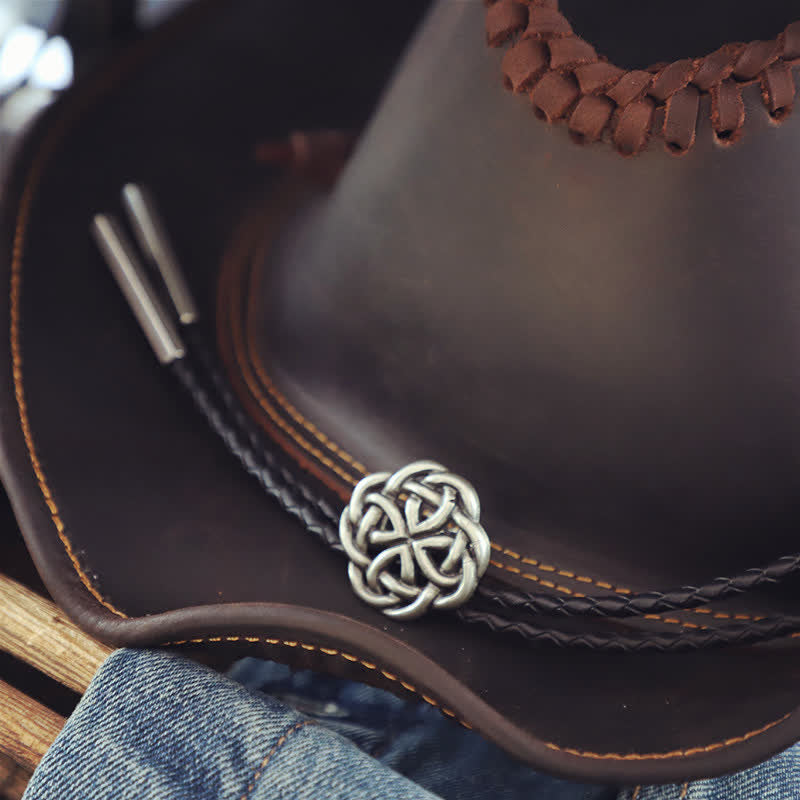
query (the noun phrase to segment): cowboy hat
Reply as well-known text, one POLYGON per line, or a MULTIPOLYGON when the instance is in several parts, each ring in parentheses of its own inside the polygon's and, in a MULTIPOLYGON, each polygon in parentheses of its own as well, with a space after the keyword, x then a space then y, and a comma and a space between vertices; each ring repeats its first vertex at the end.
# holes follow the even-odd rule
POLYGON ((576 31, 610 25, 612 42, 631 40, 614 15, 593 22, 579 3, 469 2, 407 3, 200 3, 90 73, 41 118, 17 152, 4 195, 2 239, 7 357, 2 374, 2 476, 30 550, 55 600, 82 626, 110 644, 250 649, 276 659, 349 675, 428 702, 540 769, 578 779, 635 783, 685 780, 744 768, 800 739, 800 695, 795 666, 794 525, 797 518, 795 260, 799 247, 792 192, 796 147, 793 65, 800 52, 797 29, 776 10, 774 39, 706 48, 708 57, 690 58, 655 25, 650 49, 672 60, 644 70, 620 44, 619 67, 576 31), (171 310, 169 273, 160 287, 144 235, 138 265, 126 240, 151 224, 169 242, 194 303, 171 310), (335 187, 326 190, 306 171, 264 164, 280 152, 294 165, 345 158, 336 134, 284 139, 292 131, 356 130, 372 117, 335 187), (104 260, 110 261, 137 314, 132 314, 104 260))

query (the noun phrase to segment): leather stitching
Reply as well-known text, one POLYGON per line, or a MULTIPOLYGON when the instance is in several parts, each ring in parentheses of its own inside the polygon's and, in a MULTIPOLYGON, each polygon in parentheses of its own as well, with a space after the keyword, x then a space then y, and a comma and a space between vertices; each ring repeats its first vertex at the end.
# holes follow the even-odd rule
MULTIPOLYGON (((547 564, 544 564, 536 559, 523 556, 509 549, 493 543, 492 548, 504 555, 545 572, 555 573, 560 576, 569 578, 578 582, 594 585, 617 594, 628 595, 634 593, 630 589, 614 586, 608 582, 582 575, 547 564)), ((570 594, 575 594, 571 591, 555 585, 551 587, 570 594)))
POLYGON ((310 720, 307 720, 296 724, 285 732, 278 740, 263 760, 257 769, 240 800, 248 800, 258 781, 271 760, 282 746, 284 745, 290 736, 303 728, 316 723, 310 720))
MULTIPOLYGON (((241 338, 237 341, 243 354, 244 361, 255 370, 256 380, 278 404, 292 420, 303 428, 323 446, 345 463, 352 467, 358 474, 356 478, 343 472, 338 474, 353 485, 369 472, 367 467, 329 437, 312 422, 301 414, 277 388, 264 368, 260 358, 252 358, 252 330, 240 330, 241 338)), ((247 317, 253 320, 255 300, 258 295, 255 286, 251 285, 248 292, 247 317)), ((241 286, 235 282, 231 296, 233 304, 237 299, 236 290, 241 286)), ((261 406, 266 399, 259 393, 256 398, 261 406)), ((255 279, 255 270, 251 270, 251 279, 255 279)), ((235 313, 235 306, 231 305, 231 314, 235 313)))
MULTIPOLYGON (((403 681, 396 675, 383 669, 375 663, 369 662, 351 654, 336 649, 290 640, 252 636, 219 636, 179 640, 165 643, 163 647, 178 646, 192 644, 223 643, 258 643, 302 649, 344 659, 352 663, 357 663, 372 671, 378 671, 387 679, 398 683, 407 690, 417 695, 425 702, 435 707, 470 730, 470 725, 457 717, 455 713, 413 686, 403 681)), ((741 735, 707 745, 659 753, 630 753, 626 754, 614 753, 599 753, 561 746, 551 742, 545 742, 545 747, 550 750, 592 760, 629 761, 667 760, 703 754, 731 747, 743 743, 759 736, 786 721, 793 715, 789 712, 781 717, 759 728, 741 735)))
POLYGON ((414 686, 401 679, 397 675, 379 667, 376 663, 370 662, 346 652, 334 648, 330 648, 304 643, 294 640, 283 640, 275 638, 270 638, 243 636, 221 636, 215 637, 196 638, 167 642, 161 646, 166 647, 193 644, 220 643, 257 643, 294 648, 299 648, 311 652, 318 652, 324 655, 341 658, 351 663, 356 663, 371 671, 377 671, 386 679, 396 683, 408 691, 419 696, 424 702, 438 709, 447 716, 454 719, 466 728, 471 729, 470 725, 459 719, 454 712, 429 696, 423 693, 414 686))
MULTIPOLYGON (((359 479, 368 472, 365 468, 337 446, 336 452, 341 456, 346 454, 348 462, 360 473, 358 478, 345 471, 319 449, 298 433, 294 427, 276 411, 274 407, 260 390, 255 377, 250 370, 245 346, 242 340, 244 333, 236 326, 231 324, 230 329, 238 370, 258 404, 267 414, 271 422, 287 435, 302 449, 337 475, 350 486, 355 486, 359 479)), ((307 421, 307 429, 321 445, 328 447, 332 442, 327 437, 321 438, 319 429, 307 421)), ((231 307, 229 311, 231 320, 235 318, 235 311, 239 297, 234 289, 229 299, 231 307)), ((302 417, 293 407, 291 416, 302 417)), ((281 396, 278 392, 276 399, 282 407, 281 396)))
POLYGON ((793 22, 773 40, 728 44, 702 58, 686 59, 644 70, 623 70, 595 51, 592 45, 575 34, 568 19, 558 11, 558 0, 486 0, 486 42, 496 49, 510 44, 502 63, 504 84, 511 92, 528 94, 537 115, 551 122, 565 121, 572 137, 582 144, 605 139, 623 155, 636 155, 644 149, 653 135, 661 138, 669 152, 682 155, 694 146, 699 117, 699 100, 702 95, 711 95, 711 124, 718 142, 728 145, 738 139, 745 121, 742 87, 759 84, 763 102, 773 122, 781 122, 792 110, 796 92, 791 69, 800 59, 800 22, 793 22))
MULTIPOLYGON (((81 583, 100 604, 116 616, 127 619, 128 616, 102 595, 81 563, 73 547, 60 511, 50 487, 35 446, 26 401, 23 374, 23 360, 21 344, 21 319, 20 304, 21 300, 23 259, 26 235, 35 193, 47 164, 54 153, 61 138, 79 115, 82 107, 73 108, 73 113, 63 115, 45 140, 34 159, 26 180, 17 215, 12 250, 10 289, 10 343, 14 389, 23 437, 33 471, 41 494, 48 509, 59 539, 81 583)), ((110 79, 99 83, 98 90, 103 91, 118 75, 114 74, 110 79)))
MULTIPOLYGON (((342 475, 354 485, 369 472, 366 466, 356 459, 343 448, 338 445, 312 422, 300 413, 277 388, 264 368, 260 358, 252 358, 253 347, 243 345, 242 349, 247 351, 244 358, 249 358, 248 362, 253 368, 261 385, 267 392, 289 416, 319 442, 356 471, 360 475, 355 480, 352 476, 342 475)), ((263 396, 259 392, 255 397, 263 408, 263 396)), ((256 292, 250 291, 249 306, 254 301, 256 292)), ((247 316, 252 317, 250 309, 247 316)), ((249 335, 246 341, 250 342, 249 335)))
POLYGON ((713 752, 740 744, 759 736, 784 722, 792 716, 791 711, 778 719, 745 734, 708 745, 660 753, 637 754, 599 753, 563 747, 550 743, 544 745, 549 749, 588 759, 600 760, 640 761, 645 760, 665 760, 677 758, 683 758, 713 752))

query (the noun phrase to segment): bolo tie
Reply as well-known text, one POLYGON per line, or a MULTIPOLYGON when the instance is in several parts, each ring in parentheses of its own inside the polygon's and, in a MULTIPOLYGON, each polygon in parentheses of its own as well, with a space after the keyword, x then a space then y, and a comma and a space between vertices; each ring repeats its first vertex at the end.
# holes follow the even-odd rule
POLYGON ((716 577, 704 585, 622 594, 564 596, 524 591, 487 573, 491 547, 490 534, 482 525, 478 490, 466 479, 433 460, 418 460, 394 471, 369 474, 358 483, 344 509, 340 511, 288 466, 245 412, 229 384, 215 350, 201 330, 198 308, 152 197, 141 185, 125 184, 120 197, 133 241, 120 220, 111 214, 96 214, 90 229, 102 255, 157 358, 187 394, 212 431, 261 489, 325 545, 347 558, 346 573, 355 594, 365 603, 400 623, 416 620, 427 614, 452 614, 465 623, 483 625, 496 633, 559 646, 622 651, 679 651, 762 642, 800 632, 800 616, 786 615, 736 621, 713 628, 702 627, 666 632, 613 628, 590 631, 563 630, 552 625, 560 618, 620 620, 693 609, 780 582, 800 571, 800 552, 781 557, 770 564, 727 577, 716 577))

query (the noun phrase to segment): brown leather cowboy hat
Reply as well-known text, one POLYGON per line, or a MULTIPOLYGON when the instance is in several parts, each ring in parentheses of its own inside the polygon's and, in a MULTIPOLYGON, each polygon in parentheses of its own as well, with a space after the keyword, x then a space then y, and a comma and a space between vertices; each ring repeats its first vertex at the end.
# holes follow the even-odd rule
MULTIPOLYGON (((6 360, 2 373, 2 476, 29 547, 48 587, 67 613, 97 637, 114 644, 239 649, 376 683, 434 705, 540 769, 578 779, 635 783, 685 780, 745 768, 800 739, 795 534, 800 508, 797 311, 799 118, 790 114, 800 39, 789 2, 717 14, 684 3, 686 13, 608 3, 503 0, 423 3, 299 2, 202 2, 86 76, 39 120, 16 154, 4 198, 2 228, 6 360), (131 181, 149 186, 201 313, 188 330, 162 320, 169 365, 160 367, 89 233, 97 213, 122 214, 120 189, 131 181), (324 190, 306 172, 263 163, 291 131, 357 130, 373 117, 333 190, 324 190), (397 557, 376 553, 389 540, 397 557)), ((284 150, 296 167, 306 146, 331 160, 330 138, 308 135, 284 150)))

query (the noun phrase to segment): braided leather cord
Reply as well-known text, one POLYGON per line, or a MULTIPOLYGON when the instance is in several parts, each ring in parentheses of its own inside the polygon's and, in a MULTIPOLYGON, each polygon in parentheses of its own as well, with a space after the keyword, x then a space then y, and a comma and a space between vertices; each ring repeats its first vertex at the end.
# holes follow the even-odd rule
MULTIPOLYGON (((796 570, 800 556, 789 556, 762 570, 754 570, 732 579, 721 579, 708 587, 682 590, 665 594, 655 592, 639 595, 560 598, 548 595, 531 595, 511 589, 500 590, 479 586, 478 594, 469 605, 455 612, 465 622, 484 625, 496 632, 517 635, 529 641, 599 650, 638 651, 679 651, 728 645, 740 645, 769 640, 800 631, 800 617, 767 618, 713 628, 682 629, 673 633, 654 633, 650 631, 570 632, 539 626, 516 617, 518 613, 557 614, 565 616, 640 616, 654 609, 675 610, 705 603, 709 594, 720 584, 716 599, 775 580, 796 570), (515 618, 508 618, 482 605, 487 600, 513 611, 515 618)), ((195 330, 186 332, 196 364, 188 358, 175 361, 169 367, 213 430, 236 459, 283 508, 332 549, 342 552, 338 531, 338 514, 276 461, 238 404, 221 373, 214 357, 195 330)))
MULTIPOLYGON (((239 443, 238 452, 250 462, 261 461, 263 465, 275 474, 274 481, 281 481, 327 520, 338 530, 339 513, 326 502, 318 497, 310 488, 301 482, 284 466, 279 464, 272 453, 265 445, 262 437, 244 411, 236 398, 196 324, 185 329, 185 334, 190 347, 190 351, 199 363, 201 372, 205 373, 230 420, 226 436, 230 442, 236 433, 246 441, 239 443)), ((326 542, 335 549, 341 549, 337 530, 332 533, 326 533, 326 542)), ((216 414, 221 420, 221 413, 217 410, 216 414)))
POLYGON ((186 359, 180 359, 171 363, 169 367, 191 397, 195 405, 232 455, 237 459, 247 472, 255 478, 267 494, 276 499, 283 509, 296 518, 311 532, 320 538, 330 547, 342 551, 335 523, 336 515, 321 501, 310 502, 311 493, 305 489, 287 472, 269 464, 263 448, 255 448, 245 440, 238 428, 231 424, 228 411, 217 406, 212 392, 205 388, 186 359))
POLYGON ((682 630, 675 633, 654 633, 587 632, 581 633, 567 632, 535 625, 529 622, 504 618, 498 614, 470 606, 459 609, 455 613, 465 622, 482 624, 497 633, 518 635, 527 641, 596 650, 606 650, 624 652, 683 652, 692 650, 747 645, 776 639, 800 632, 800 617, 790 616, 767 618, 753 622, 726 625, 716 628, 682 630))
POLYGON ((540 593, 528 593, 512 589, 504 589, 482 583, 476 591, 481 596, 507 609, 556 616, 586 616, 612 618, 622 618, 692 609, 744 593, 765 585, 774 584, 800 571, 800 553, 782 557, 762 568, 751 569, 732 577, 720 577, 701 587, 688 586, 665 592, 650 592, 626 595, 576 595, 565 597, 540 593))
POLYGON ((800 21, 793 22, 775 40, 727 44, 707 56, 654 66, 647 70, 623 70, 597 53, 592 45, 575 34, 567 18, 558 11, 558 0, 484 0, 488 6, 486 21, 487 42, 492 48, 510 44, 503 61, 504 84, 515 93, 528 93, 536 114, 550 122, 565 121, 573 138, 582 144, 607 139, 623 156, 640 153, 653 135, 662 137, 669 152, 682 155, 695 143, 701 95, 710 95, 712 128, 719 143, 728 144, 738 139, 745 121, 742 87, 759 83, 764 104, 773 120, 782 121, 792 110, 796 90, 791 68, 800 58, 800 21))
MULTIPOLYGON (((727 625, 718 628, 684 629, 674 633, 654 633, 650 631, 574 633, 538 626, 528 621, 502 616, 479 605, 481 598, 517 612, 594 616, 635 616, 661 609, 675 610, 705 603, 714 591, 713 600, 772 581, 796 569, 800 557, 790 556, 765 569, 752 571, 735 579, 722 579, 703 589, 686 589, 682 598, 678 592, 663 594, 656 592, 639 595, 560 598, 549 595, 531 595, 511 589, 497 590, 482 586, 470 605, 455 612, 463 621, 483 625, 496 632, 517 635, 529 641, 598 650, 639 651, 678 651, 727 645, 741 645, 776 638, 800 631, 800 617, 771 618, 727 625)), ((212 429, 241 464, 280 505, 332 549, 341 551, 337 513, 277 462, 234 398, 211 353, 195 330, 189 333, 192 353, 212 387, 206 388, 189 359, 177 360, 170 367, 212 429)))
MULTIPOLYGON (((702 587, 683 587, 667 592, 653 592, 625 595, 590 595, 565 597, 543 593, 529 593, 506 587, 498 581, 480 584, 477 590, 478 595, 507 609, 543 615, 621 618, 691 609, 749 591, 764 585, 777 582, 800 570, 800 554, 791 554, 759 569, 752 569, 733 577, 721 577, 702 587)), ((178 376, 214 430, 247 471, 254 475, 268 493, 276 497, 286 509, 298 517, 299 503, 306 502, 313 513, 320 514, 327 522, 324 530, 314 530, 330 547, 342 551, 337 530, 339 514, 315 495, 310 488, 298 482, 285 467, 279 466, 237 401, 215 362, 202 337, 193 330, 188 335, 192 352, 212 384, 214 391, 224 406, 224 412, 217 408, 192 371, 178 376), (296 494, 289 508, 287 491, 296 494)))
MULTIPOLYGON (((506 587, 497 580, 490 584, 479 584, 477 594, 506 609, 553 616, 583 616, 622 618, 692 609, 744 593, 768 584, 773 584, 800 571, 800 553, 784 556, 762 568, 751 569, 737 576, 719 578, 701 587, 688 586, 666 592, 657 591, 626 595, 591 595, 566 597, 543 593, 529 593, 506 587)), ((266 476, 272 476, 271 486, 277 490, 279 480, 300 496, 294 502, 295 509, 301 498, 335 528, 330 531, 328 524, 321 537, 329 546, 341 551, 337 529, 339 514, 316 496, 310 488, 297 481, 291 472, 277 463, 234 396, 202 337, 193 332, 190 336, 191 350, 197 358, 223 404, 230 421, 222 431, 223 415, 205 395, 196 378, 193 396, 198 407, 201 403, 209 409, 203 412, 217 431, 229 449, 251 473, 256 465, 259 481, 266 490, 266 476)), ((184 377, 181 381, 189 388, 184 377)))

